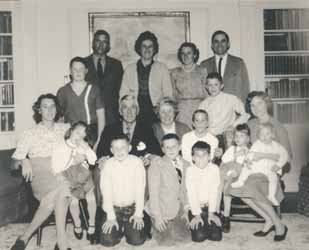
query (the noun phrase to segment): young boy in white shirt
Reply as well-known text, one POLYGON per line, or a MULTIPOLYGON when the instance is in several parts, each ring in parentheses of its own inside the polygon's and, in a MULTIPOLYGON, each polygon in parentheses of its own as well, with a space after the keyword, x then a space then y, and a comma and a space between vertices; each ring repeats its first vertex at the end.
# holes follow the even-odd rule
POLYGON ((191 232, 192 241, 201 242, 207 239, 214 241, 220 241, 222 238, 222 232, 220 219, 215 215, 217 203, 217 198, 220 182, 220 175, 218 166, 210 162, 210 146, 207 142, 199 141, 192 146, 192 156, 193 162, 192 166, 187 169, 186 178, 186 185, 189 211, 188 216, 190 222, 189 224, 191 232))
POLYGON ((204 110, 208 112, 209 118, 209 124, 208 131, 219 138, 219 147, 224 150, 224 134, 227 130, 231 130, 239 124, 242 124, 247 122, 250 116, 250 115, 245 112, 245 107, 241 100, 237 96, 223 92, 224 86, 223 80, 220 74, 216 72, 211 72, 213 73, 209 73, 206 79, 206 88, 209 94, 209 95, 205 100, 200 103, 199 108, 204 110))
POLYGON ((102 205, 103 209, 106 214, 103 219, 103 222, 101 238, 101 244, 105 246, 113 246, 119 243, 124 235, 128 244, 135 245, 142 245, 146 239, 146 235, 145 228, 149 228, 145 223, 143 218, 144 198, 146 179, 145 169, 142 160, 136 156, 129 154, 130 150, 130 145, 128 137, 123 134, 114 137, 111 142, 111 151, 114 156, 105 161, 101 176, 100 186, 104 201, 102 205))
POLYGON ((194 130, 187 133, 183 135, 182 140, 182 155, 184 159, 190 163, 192 163, 192 146, 198 141, 202 141, 206 142, 210 145, 211 149, 210 154, 210 159, 212 159, 216 156, 219 156, 216 151, 218 147, 218 140, 215 136, 210 133, 209 132, 208 127, 209 121, 208 114, 205 110, 199 109, 192 114, 192 119, 194 130))

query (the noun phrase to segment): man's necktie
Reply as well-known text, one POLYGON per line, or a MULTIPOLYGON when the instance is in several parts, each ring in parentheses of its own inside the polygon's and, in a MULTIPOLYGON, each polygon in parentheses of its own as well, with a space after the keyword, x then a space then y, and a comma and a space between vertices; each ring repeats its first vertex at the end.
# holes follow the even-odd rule
POLYGON ((222 72, 222 62, 223 58, 221 57, 220 57, 218 65, 218 73, 223 77, 221 70, 222 72))
POLYGON ((179 183, 181 184, 182 180, 182 172, 178 167, 178 163, 176 159, 174 159, 173 162, 173 164, 177 173, 179 183))
POLYGON ((103 70, 101 62, 101 58, 99 58, 97 64, 97 72, 100 83, 103 79, 103 70))
POLYGON ((128 126, 126 128, 126 135, 128 138, 130 142, 131 140, 131 128, 132 127, 128 126))

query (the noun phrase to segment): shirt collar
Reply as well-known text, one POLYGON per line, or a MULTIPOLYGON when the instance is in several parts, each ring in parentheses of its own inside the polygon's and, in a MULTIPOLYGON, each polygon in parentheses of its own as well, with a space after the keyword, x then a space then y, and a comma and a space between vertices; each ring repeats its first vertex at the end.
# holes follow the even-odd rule
POLYGON ((222 56, 218 56, 220 55, 215 54, 215 58, 217 65, 221 57, 223 60, 224 61, 228 60, 227 59, 228 53, 227 53, 222 56))

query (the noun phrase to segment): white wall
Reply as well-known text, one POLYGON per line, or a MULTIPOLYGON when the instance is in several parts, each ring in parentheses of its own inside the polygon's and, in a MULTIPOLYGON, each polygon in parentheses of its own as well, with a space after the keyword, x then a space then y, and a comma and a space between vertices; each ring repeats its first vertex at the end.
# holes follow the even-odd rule
MULTIPOLYGON (((200 60, 204 59, 212 55, 210 47, 210 38, 213 31, 220 29, 224 30, 230 35, 231 41, 230 53, 244 58, 247 65, 251 82, 251 89, 264 89, 263 32, 263 18, 262 13, 263 7, 309 7, 309 1, 252 0, 163 0, 67 0, 23 0, 19 1, 0 1, 0 8, 12 9, 14 13, 14 54, 16 58, 15 62, 16 96, 16 135, 33 124, 31 105, 40 94, 48 92, 54 93, 64 82, 64 75, 68 75, 68 62, 74 56, 79 55, 84 56, 89 54, 88 12, 98 11, 156 11, 185 10, 190 12, 191 41, 195 42, 200 49, 200 60)), ((287 179, 289 191, 297 191, 297 181, 301 165, 304 160, 297 156, 298 162, 287 179)), ((15 147, 15 136, 0 136, 0 148, 15 147)), ((176 49, 180 45, 174 45, 176 49)))

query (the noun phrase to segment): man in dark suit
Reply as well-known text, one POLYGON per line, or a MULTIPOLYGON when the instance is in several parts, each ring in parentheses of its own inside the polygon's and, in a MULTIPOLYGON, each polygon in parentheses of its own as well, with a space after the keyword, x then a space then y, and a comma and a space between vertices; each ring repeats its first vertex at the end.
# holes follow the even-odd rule
POLYGON ((88 68, 88 72, 86 76, 86 81, 92 84, 96 84, 100 88, 102 99, 105 106, 105 115, 106 125, 111 124, 119 121, 118 110, 119 91, 121 85, 123 72, 123 68, 121 62, 114 58, 107 56, 107 54, 110 50, 110 37, 109 33, 104 30, 97 30, 94 35, 93 42, 92 41, 93 54, 92 54, 85 58, 86 63, 88 68))
POLYGON ((208 73, 216 72, 220 73, 223 79, 224 87, 224 92, 232 94, 237 96, 245 103, 246 98, 249 92, 250 86, 248 74, 247 69, 245 63, 241 58, 228 54, 228 51, 230 47, 230 42, 228 34, 222 30, 218 30, 212 34, 212 49, 214 53, 214 56, 205 60, 201 64, 201 66, 206 68, 208 73))
MULTIPOLYGON (((161 147, 154 134, 152 128, 148 127, 144 124, 136 121, 139 109, 136 99, 133 96, 126 95, 120 99, 120 106, 119 110, 122 121, 114 124, 105 126, 105 127, 101 135, 100 141, 97 150, 97 155, 99 159, 103 156, 111 156, 112 154, 110 150, 110 144, 113 137, 120 134, 126 134, 130 140, 131 148, 130 154, 147 158, 148 155, 162 155, 161 147)), ((144 162, 148 162, 145 158, 144 162)))

